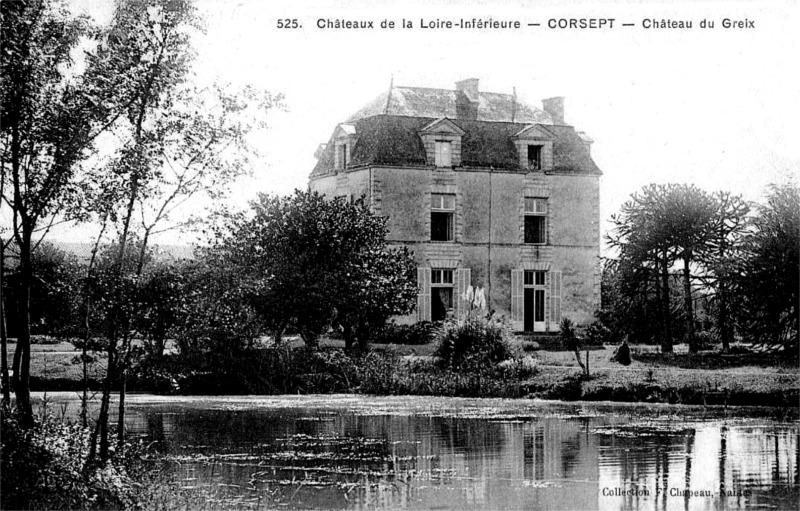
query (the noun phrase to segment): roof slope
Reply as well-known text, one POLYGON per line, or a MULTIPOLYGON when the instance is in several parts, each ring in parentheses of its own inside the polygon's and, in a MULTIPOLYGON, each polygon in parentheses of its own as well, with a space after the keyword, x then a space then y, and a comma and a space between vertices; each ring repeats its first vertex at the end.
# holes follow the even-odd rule
MULTIPOLYGON (((452 119, 459 117, 458 108, 463 92, 454 90, 414 87, 398 87, 391 88, 373 100, 345 121, 351 123, 358 120, 377 115, 389 115, 438 118, 445 117, 452 119)), ((477 119, 484 121, 553 124, 549 114, 537 108, 520 102, 514 95, 486 92, 479 92, 477 119)))
MULTIPOLYGON (((426 165, 427 161, 424 147, 418 131, 435 119, 431 117, 413 117, 390 115, 376 115, 354 121, 357 139, 352 151, 351 167, 367 165, 426 165)), ((462 137, 461 153, 462 166, 514 170, 520 170, 519 158, 513 137, 529 123, 496 122, 449 119, 466 133, 462 137)), ((546 129, 554 134, 553 149, 553 171, 563 172, 601 174, 600 170, 593 161, 585 144, 571 126, 548 125, 546 129)), ((312 176, 322 175, 333 168, 335 144, 329 143, 315 166, 312 176)))

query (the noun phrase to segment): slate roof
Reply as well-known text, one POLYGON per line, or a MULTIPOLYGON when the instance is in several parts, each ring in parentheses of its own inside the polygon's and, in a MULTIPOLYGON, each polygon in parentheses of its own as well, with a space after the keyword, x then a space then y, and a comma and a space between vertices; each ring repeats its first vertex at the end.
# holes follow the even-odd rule
MULTIPOLYGON (((368 165, 426 165, 427 161, 424 147, 418 131, 436 119, 432 117, 413 117, 381 114, 351 121, 355 125, 357 140, 351 154, 352 158, 349 167, 368 165)), ((461 152, 462 166, 512 170, 520 170, 518 155, 513 136, 531 123, 478 121, 449 118, 453 123, 465 131, 462 141, 461 152)), ((584 143, 572 126, 560 125, 545 125, 545 129, 554 134, 553 149, 553 172, 601 174, 584 143)), ((334 167, 334 143, 329 143, 321 154, 311 176, 322 175, 334 167)))
MULTIPOLYGON (((377 97, 345 121, 351 123, 358 120, 377 115, 391 115, 434 118, 445 117, 452 119, 459 117, 457 106, 464 93, 454 90, 416 87, 406 87, 399 86, 391 88, 377 97)), ((522 103, 514 95, 489 92, 479 92, 477 120, 501 122, 511 122, 547 124, 554 123, 549 114, 535 107, 522 103)))

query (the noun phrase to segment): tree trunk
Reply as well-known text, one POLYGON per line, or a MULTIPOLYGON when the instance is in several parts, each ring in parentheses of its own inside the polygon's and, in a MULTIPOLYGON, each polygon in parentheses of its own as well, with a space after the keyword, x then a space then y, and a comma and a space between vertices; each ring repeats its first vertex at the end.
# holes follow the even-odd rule
POLYGON ((122 453, 124 445, 124 429, 126 392, 128 373, 128 367, 130 363, 130 352, 131 346, 130 337, 126 331, 122 344, 122 349, 120 355, 122 362, 120 369, 120 387, 119 396, 118 415, 117 432, 118 452, 122 453))
POLYGON ((23 225, 23 230, 20 245, 20 270, 22 285, 22 295, 19 301, 20 310, 18 314, 21 318, 14 358, 13 375, 13 385, 22 425, 26 427, 32 426, 33 418, 29 384, 30 374, 30 298, 31 284, 33 277, 31 258, 31 240, 32 230, 27 225, 23 225))
POLYGON ((103 385, 101 401, 98 419, 92 434, 90 442, 90 450, 87 462, 87 466, 91 465, 98 456, 101 461, 106 461, 108 454, 108 416, 111 387, 115 376, 116 339, 109 335, 107 351, 108 360, 107 367, 107 373, 103 385), (99 453, 98 450, 98 438, 99 440, 99 453))
POLYGON ((343 338, 345 342, 345 348, 347 352, 351 351, 355 340, 354 330, 348 325, 342 325, 343 338))
POLYGON ((579 348, 576 346, 574 352, 577 362, 581 368, 584 375, 586 375, 587 371, 586 367, 581 359, 579 348))
POLYGON ((91 330, 90 319, 92 303, 91 300, 91 283, 92 275, 100 242, 107 226, 107 216, 103 218, 102 227, 93 247, 87 271, 86 280, 83 290, 85 299, 86 307, 84 318, 84 342, 81 354, 83 374, 83 385, 81 401, 81 421, 84 428, 88 427, 88 348, 91 338, 91 330))
POLYGON ((718 299, 719 308, 718 315, 718 328, 722 343, 722 351, 727 354, 730 350, 730 345, 732 338, 732 331, 729 318, 728 303, 726 284, 722 278, 719 282, 718 299))
POLYGON ((5 307, 3 294, 4 284, 4 256, 5 244, 3 240, 0 240, 0 367, 0 371, 2 374, 1 386, 2 384, 2 406, 6 407, 10 406, 10 382, 8 369, 7 336, 5 317, 5 307))
POLYGON ((684 263, 683 274, 684 302, 684 314, 686 326, 686 339, 689 345, 689 353, 696 353, 698 349, 695 333, 691 284, 690 263, 692 256, 692 251, 688 249, 684 251, 683 259, 684 263))
POLYGON ((365 324, 361 324, 357 329, 357 336, 358 348, 361 353, 366 353, 368 348, 370 333, 370 328, 365 324))
POLYGON ((663 251, 663 258, 661 262, 661 280, 662 278, 661 291, 662 295, 661 299, 663 314, 663 337, 661 347, 662 353, 673 353, 673 345, 671 335, 671 315, 670 294, 668 264, 667 252, 663 251))

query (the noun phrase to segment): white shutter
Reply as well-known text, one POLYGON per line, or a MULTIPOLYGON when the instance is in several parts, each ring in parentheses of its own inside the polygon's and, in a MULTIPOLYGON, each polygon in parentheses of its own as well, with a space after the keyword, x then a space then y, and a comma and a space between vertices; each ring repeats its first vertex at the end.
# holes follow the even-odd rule
POLYGON ((457 317, 468 314, 470 305, 464 298, 471 281, 471 272, 470 268, 458 268, 455 272, 455 291, 457 295, 455 299, 456 308, 455 312, 457 317))
POLYGON ((417 316, 419 321, 431 321, 431 269, 427 267, 418 267, 418 288, 417 311, 417 316))
POLYGON ((562 315, 562 271, 551 271, 550 276, 549 303, 551 327, 551 331, 558 331, 562 315))
POLYGON ((523 278, 524 270, 511 270, 511 317, 513 328, 518 331, 523 330, 523 321, 524 317, 523 306, 524 301, 523 282, 523 278))

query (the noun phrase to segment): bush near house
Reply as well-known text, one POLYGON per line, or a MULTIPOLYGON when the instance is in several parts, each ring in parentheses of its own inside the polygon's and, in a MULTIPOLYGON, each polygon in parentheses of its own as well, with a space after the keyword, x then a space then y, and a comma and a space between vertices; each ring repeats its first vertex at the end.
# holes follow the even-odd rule
POLYGON ((483 364, 495 364, 512 357, 510 345, 511 330, 504 318, 492 315, 470 314, 464 317, 444 321, 435 334, 438 345, 435 355, 440 358, 444 365, 450 367, 457 367, 471 361, 483 364))
POLYGON ((437 324, 429 321, 421 321, 416 323, 408 325, 399 325, 392 322, 388 323, 382 328, 375 333, 372 340, 373 344, 425 345, 434 341, 437 327, 437 324))

